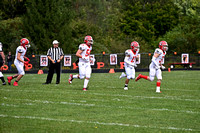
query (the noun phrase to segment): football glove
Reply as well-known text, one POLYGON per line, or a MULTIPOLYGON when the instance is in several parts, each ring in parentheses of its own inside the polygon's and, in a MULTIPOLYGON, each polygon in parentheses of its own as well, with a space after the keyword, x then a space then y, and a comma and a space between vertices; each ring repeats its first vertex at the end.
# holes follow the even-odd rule
POLYGON ((30 63, 28 61, 24 61, 24 65, 28 65, 30 63))
POLYGON ((26 58, 29 63, 30 61, 30 59, 28 57, 26 58))
POLYGON ((165 66, 161 66, 161 69, 164 70, 165 68, 165 66))

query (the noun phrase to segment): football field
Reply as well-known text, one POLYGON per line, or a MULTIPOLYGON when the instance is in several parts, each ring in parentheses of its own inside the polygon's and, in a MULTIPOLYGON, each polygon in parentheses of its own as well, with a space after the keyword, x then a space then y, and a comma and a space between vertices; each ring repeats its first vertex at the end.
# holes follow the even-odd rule
MULTIPOLYGON (((123 90, 125 78, 119 80, 120 73, 93 73, 89 85, 89 90, 83 93, 82 89, 84 80, 80 80, 74 79, 72 84, 68 84, 68 79, 69 73, 61 73, 61 82, 59 85, 55 84, 55 73, 52 84, 46 85, 42 85, 46 79, 46 74, 39 75, 35 74, 26 74, 19 83, 19 87, 10 86, 8 85, 4 86, 0 85, 0 132, 53 132, 76 133, 107 133, 105 132, 114 133, 130 133, 137 132, 142 133, 149 132, 153 133, 158 132, 200 132, 200 71, 173 71, 169 72, 165 71, 163 74, 163 80, 161 84, 161 94, 155 93, 156 85, 156 81, 150 82, 143 79, 136 82, 132 79, 129 83, 129 90, 127 91, 123 90)), ((140 72, 143 74, 148 74, 148 72, 140 72)), ((9 76, 11 74, 5 74, 5 77, 9 76)), ((140 74, 136 71, 136 75, 140 74)))

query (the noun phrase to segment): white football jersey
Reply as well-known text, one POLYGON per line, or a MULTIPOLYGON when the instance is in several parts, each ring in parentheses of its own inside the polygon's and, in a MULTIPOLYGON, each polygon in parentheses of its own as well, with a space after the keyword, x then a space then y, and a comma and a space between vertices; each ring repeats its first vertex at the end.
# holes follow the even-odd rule
MULTIPOLYGON (((79 49, 83 51, 81 54, 82 57, 86 56, 85 57, 89 56, 92 49, 92 46, 89 47, 88 45, 84 44, 80 44, 79 47, 79 49)), ((79 58, 79 62, 82 62, 87 63, 89 62, 81 58, 79 58)))
MULTIPOLYGON (((159 54, 159 55, 156 59, 157 64, 160 65, 163 61, 166 54, 167 53, 162 50, 158 48, 156 49, 155 50, 154 54, 157 53, 155 54, 159 54)), ((153 62, 151 63, 155 65, 153 62)))
POLYGON ((17 60, 17 56, 18 52, 22 54, 21 55, 20 57, 23 61, 24 60, 24 56, 25 56, 27 50, 22 46, 18 46, 16 50, 15 60, 17 60))
MULTIPOLYGON (((125 59, 128 55, 129 56, 128 61, 132 63, 136 64, 136 57, 138 56, 139 50, 135 52, 131 49, 129 49, 125 51, 125 57, 126 55, 125 59)), ((123 64, 128 65, 126 62, 123 64)))
POLYGON ((0 52, 4 51, 3 50, 3 47, 1 43, 0 44, 0 52))

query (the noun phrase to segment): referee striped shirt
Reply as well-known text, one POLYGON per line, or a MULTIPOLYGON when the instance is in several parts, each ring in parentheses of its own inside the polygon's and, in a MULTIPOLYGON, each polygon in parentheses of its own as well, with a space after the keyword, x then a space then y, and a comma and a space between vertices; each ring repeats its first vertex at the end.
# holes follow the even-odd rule
POLYGON ((59 60, 61 56, 65 55, 64 54, 62 48, 59 47, 55 48, 52 47, 48 50, 47 55, 48 56, 49 56, 54 60, 59 60))

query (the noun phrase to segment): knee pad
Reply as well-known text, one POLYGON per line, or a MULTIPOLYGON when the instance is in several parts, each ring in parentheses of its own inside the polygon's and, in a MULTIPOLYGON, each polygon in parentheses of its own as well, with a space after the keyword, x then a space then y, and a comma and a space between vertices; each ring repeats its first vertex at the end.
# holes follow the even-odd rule
POLYGON ((153 81, 154 79, 155 78, 150 76, 149 79, 150 77, 150 81, 153 81))

